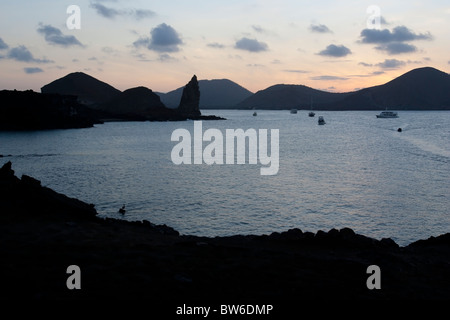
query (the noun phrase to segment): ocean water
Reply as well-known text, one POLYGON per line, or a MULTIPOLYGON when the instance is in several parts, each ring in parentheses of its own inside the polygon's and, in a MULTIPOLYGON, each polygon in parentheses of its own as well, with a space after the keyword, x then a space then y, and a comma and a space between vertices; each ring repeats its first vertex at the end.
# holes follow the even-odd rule
POLYGON ((260 174, 261 164, 220 165, 194 164, 175 165, 171 158, 172 148, 178 143, 171 141, 172 132, 182 127, 193 133, 194 122, 112 122, 86 129, 41 131, 37 132, 0 132, 0 165, 10 160, 18 176, 26 174, 41 180, 42 184, 64 194, 94 204, 100 216, 131 220, 148 220, 154 223, 169 225, 183 234, 218 236, 241 234, 269 234, 294 228, 314 232, 336 228, 350 227, 356 232, 378 239, 390 237, 400 245, 450 232, 450 112, 399 112, 399 119, 376 119, 377 112, 316 112, 316 117, 311 118, 301 109, 296 115, 285 111, 259 111, 255 118, 252 111, 224 110, 208 110, 201 113, 226 117, 227 121, 202 121, 203 129, 217 128, 225 135, 226 129, 279 129, 279 174, 265 176, 260 174), (317 124, 318 115, 323 115, 327 123, 324 127, 317 124), (118 210, 125 203, 127 211, 124 216, 118 210))

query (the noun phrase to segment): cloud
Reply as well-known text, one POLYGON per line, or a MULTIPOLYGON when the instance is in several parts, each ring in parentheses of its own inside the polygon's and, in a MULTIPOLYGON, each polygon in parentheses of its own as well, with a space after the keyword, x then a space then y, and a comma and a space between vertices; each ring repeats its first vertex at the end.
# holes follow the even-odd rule
POLYGON ((383 71, 374 71, 369 74, 361 75, 352 75, 352 77, 358 77, 363 78, 375 76, 380 75, 386 73, 383 71))
POLYGON ((102 47, 101 51, 107 54, 111 55, 115 55, 117 54, 117 50, 114 49, 110 47, 106 46, 107 47, 102 47))
POLYGON ((107 7, 102 4, 98 3, 91 3, 89 6, 96 10, 97 14, 105 18, 114 19, 119 16, 122 17, 130 17, 138 20, 155 17, 156 13, 150 10, 144 9, 136 9, 132 8, 128 9, 123 9, 119 10, 114 8, 107 7))
POLYGON ((178 46, 183 43, 180 37, 174 28, 164 23, 151 30, 151 41, 148 48, 161 52, 174 52, 179 51, 178 46))
POLYGON ((405 43, 397 42, 393 42, 391 43, 385 44, 375 47, 377 50, 384 51, 391 55, 406 53, 414 52, 418 51, 416 46, 405 43))
POLYGON ((377 66, 383 69, 396 69, 401 67, 405 65, 406 64, 404 61, 400 61, 395 59, 386 59, 385 61, 377 64, 376 66, 377 66))
POLYGON ((266 43, 257 41, 256 39, 251 39, 244 37, 237 41, 236 40, 235 47, 237 49, 244 50, 252 52, 260 52, 267 51, 268 47, 266 43))
POLYGON ((208 47, 220 49, 225 48, 225 45, 215 42, 216 43, 211 43, 207 44, 208 47))
POLYGON ((134 9, 131 14, 135 19, 139 20, 149 18, 156 16, 156 13, 150 10, 140 9, 134 9))
POLYGON ((361 62, 358 64, 366 67, 371 67, 374 65, 372 64, 367 63, 363 62, 361 62))
POLYGON ((91 5, 90 6, 95 9, 98 14, 106 18, 114 19, 116 16, 120 15, 120 12, 118 10, 111 8, 109 8, 99 3, 91 3, 91 5))
POLYGON ((285 69, 287 70, 283 70, 284 72, 295 73, 300 73, 302 74, 309 73, 309 71, 301 70, 285 69))
POLYGON ((378 44, 383 43, 398 42, 402 42, 420 40, 432 40, 433 38, 429 32, 425 34, 416 34, 410 30, 405 26, 398 26, 391 31, 387 29, 380 30, 374 29, 364 29, 361 33, 362 43, 373 43, 378 44))
POLYGON ((53 61, 45 59, 38 59, 34 58, 32 54, 25 46, 21 45, 21 46, 16 47, 9 50, 6 57, 10 59, 15 60, 21 62, 25 62, 44 63, 52 63, 53 61))
POLYGON ((352 53, 351 50, 344 46, 343 45, 337 46, 333 44, 332 44, 328 46, 327 47, 327 48, 319 52, 318 55, 334 57, 344 57, 352 53))
POLYGON ((43 34, 47 43, 54 45, 58 45, 63 47, 78 46, 84 46, 77 40, 75 36, 71 35, 64 35, 59 29, 54 27, 50 25, 46 25, 40 24, 39 28, 37 29, 38 33, 43 34))
POLYGON ((348 78, 335 76, 323 75, 324 76, 320 76, 310 77, 311 80, 318 80, 333 81, 340 80, 338 81, 343 81, 348 80, 348 78))
POLYGON ((310 31, 317 33, 332 33, 332 32, 327 26, 322 24, 316 25, 311 24, 309 28, 310 31))
POLYGON ((176 52, 180 50, 178 46, 183 44, 183 43, 179 35, 175 29, 168 25, 163 23, 152 29, 150 33, 152 37, 144 37, 139 39, 132 44, 136 47, 144 46, 151 50, 159 52, 176 52))
POLYGON ((25 73, 29 74, 40 73, 44 71, 40 68, 36 67, 27 67, 25 68, 24 69, 25 73))
POLYGON ((9 47, 2 39, 1 37, 0 39, 0 50, 7 49, 9 47))
POLYGON ((253 30, 258 33, 264 33, 267 31, 261 27, 262 26, 256 25, 252 25, 253 30))
POLYGON ((170 62, 177 61, 177 59, 173 57, 166 53, 164 53, 159 56, 158 60, 162 62, 170 62))

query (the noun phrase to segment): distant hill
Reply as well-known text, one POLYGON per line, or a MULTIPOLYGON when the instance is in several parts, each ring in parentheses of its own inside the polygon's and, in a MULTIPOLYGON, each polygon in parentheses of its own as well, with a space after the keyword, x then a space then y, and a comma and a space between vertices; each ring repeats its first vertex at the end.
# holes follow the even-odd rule
POLYGON ((150 89, 141 86, 139 87, 128 89, 120 93, 112 99, 99 105, 98 109, 124 118, 142 120, 153 118, 158 118, 161 114, 166 115, 172 114, 173 110, 166 108, 164 104, 160 101, 160 97, 150 89))
POLYGON ((382 110, 386 109, 405 110, 450 110, 450 75, 431 67, 425 67, 412 70, 393 80, 383 85, 371 87, 354 92, 344 93, 331 93, 314 89, 301 85, 276 85, 257 92, 237 105, 239 109, 290 109, 295 108, 308 110, 312 100, 314 110, 382 110))
POLYGON ((334 104, 329 104, 322 107, 326 108, 333 108, 349 110, 380 110, 384 109, 407 110, 450 110, 450 75, 436 69, 429 67, 425 67, 412 70, 393 80, 383 85, 368 88, 360 90, 346 97, 342 100, 334 104))
POLYGON ((318 90, 302 85, 295 85, 279 84, 270 87, 264 90, 259 91, 236 105, 240 109, 270 109, 274 110, 281 109, 308 109, 312 106, 315 110, 319 104, 333 103, 340 100, 349 95, 348 93, 332 93, 318 90))
POLYGON ((74 72, 76 73, 71 73, 46 85, 41 88, 41 93, 53 93, 65 95, 74 95, 78 97, 78 101, 93 108, 112 99, 121 93, 121 91, 104 82, 82 72, 74 72))
MULTIPOLYGON (((213 80, 200 80, 198 81, 201 94, 199 103, 200 109, 214 109, 235 107, 238 103, 252 95, 253 93, 234 82, 227 79, 215 79, 213 80)), ((157 93, 161 98, 162 102, 169 108, 174 108, 178 106, 183 91, 183 87, 177 89, 164 94, 165 93, 157 93)))

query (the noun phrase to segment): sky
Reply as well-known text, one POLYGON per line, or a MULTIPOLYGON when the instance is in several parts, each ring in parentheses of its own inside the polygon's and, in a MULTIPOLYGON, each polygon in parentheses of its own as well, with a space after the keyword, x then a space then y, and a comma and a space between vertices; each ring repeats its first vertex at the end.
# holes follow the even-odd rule
POLYGON ((184 86, 194 74, 200 79, 229 79, 253 92, 278 84, 298 84, 332 92, 347 92, 385 83, 412 69, 429 66, 448 73, 450 68, 450 2, 446 0, 373 1, 327 0, 252 0, 174 0, 155 1, 133 0, 1 0, 0 5, 0 89, 33 90, 39 92, 41 87, 72 72, 84 72, 121 90, 143 85, 157 92, 167 92, 184 86))

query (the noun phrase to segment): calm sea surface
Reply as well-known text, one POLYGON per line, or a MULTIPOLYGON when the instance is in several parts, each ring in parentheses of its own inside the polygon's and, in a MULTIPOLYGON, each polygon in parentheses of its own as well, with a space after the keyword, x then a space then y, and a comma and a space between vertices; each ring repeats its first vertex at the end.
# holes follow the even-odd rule
POLYGON ((216 236, 239 234, 264 234, 296 228, 313 232, 335 228, 349 227, 359 233, 379 239, 389 237, 402 246, 414 241, 450 232, 450 112, 399 112, 399 119, 376 119, 377 112, 317 112, 315 118, 307 117, 307 110, 292 114, 287 111, 259 111, 256 117, 252 116, 253 111, 215 110, 202 112, 226 117, 227 121, 203 121, 203 129, 216 128, 224 134, 226 129, 279 129, 279 170, 276 176, 262 176, 260 172, 261 164, 224 165, 173 165, 170 152, 177 143, 170 140, 174 129, 184 128, 193 133, 194 122, 124 122, 108 123, 87 129, 28 132, 0 132, 0 143, 0 165, 11 160, 17 175, 27 174, 41 180, 43 185, 65 194, 95 205, 101 216, 133 220, 148 220, 157 224, 166 224, 185 234, 216 236), (324 115, 327 125, 317 125, 317 115, 324 115), (117 210, 126 203, 127 212, 123 217, 117 210), (400 126, 404 132, 396 132, 400 126))

